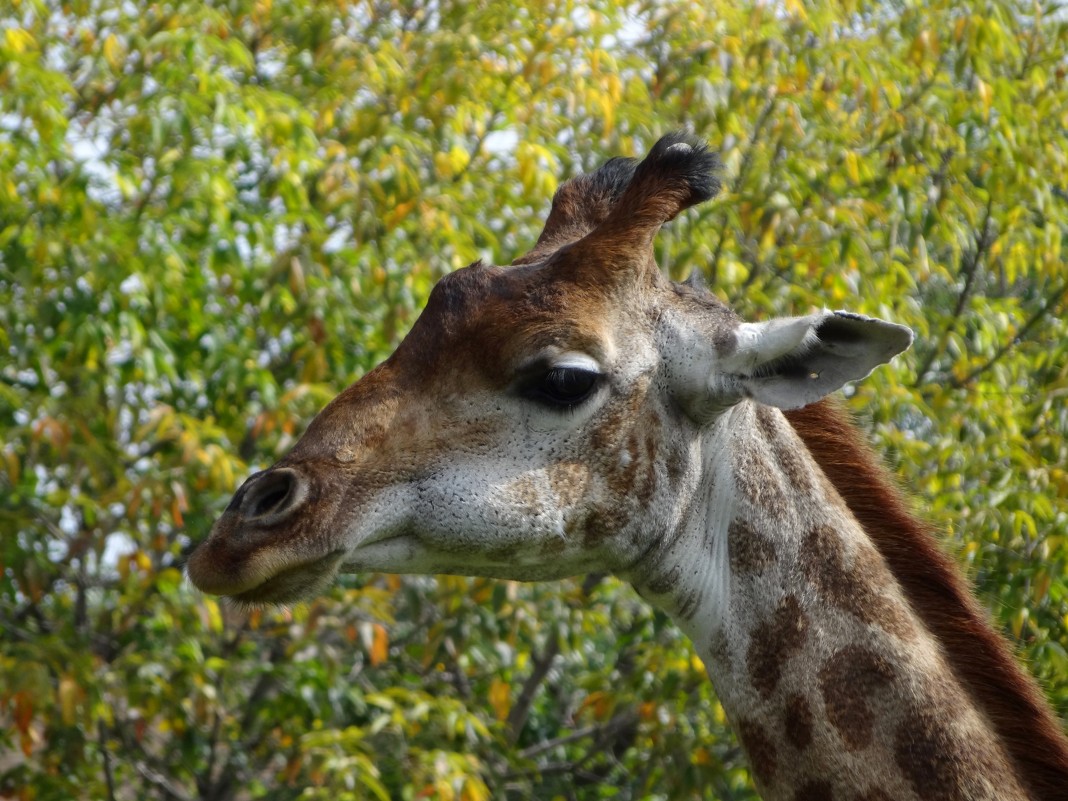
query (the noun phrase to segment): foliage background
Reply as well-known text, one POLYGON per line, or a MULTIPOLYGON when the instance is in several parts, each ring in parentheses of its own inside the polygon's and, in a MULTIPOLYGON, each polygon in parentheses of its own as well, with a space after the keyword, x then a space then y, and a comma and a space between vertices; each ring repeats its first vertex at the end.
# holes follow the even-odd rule
POLYGON ((694 268, 748 317, 843 306, 910 324, 919 336, 913 352, 857 387, 850 404, 975 581, 982 599, 1043 681, 1062 718, 1068 711, 1068 341, 1064 236, 1068 222, 1068 28, 1057 2, 690 2, 232 0, 135 3, 112 0, 7 0, 0 36, 0 795, 25 799, 754 798, 744 766, 698 661, 676 629, 614 580, 594 576, 547 587, 447 578, 349 577, 325 599, 289 611, 242 613, 193 592, 179 565, 245 475, 274 461, 324 402, 392 351, 439 276, 479 257, 505 264, 533 243, 557 183, 616 154, 641 155, 660 133, 687 125, 722 149, 727 191, 662 234, 661 263, 678 279, 694 268))

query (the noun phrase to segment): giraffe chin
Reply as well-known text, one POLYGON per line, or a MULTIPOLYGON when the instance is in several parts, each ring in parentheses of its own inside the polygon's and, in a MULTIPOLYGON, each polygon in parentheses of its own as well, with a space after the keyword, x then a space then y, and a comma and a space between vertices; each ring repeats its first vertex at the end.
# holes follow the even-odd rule
POLYGON ((254 587, 228 596, 235 603, 241 606, 256 607, 275 605, 285 605, 311 599, 322 594, 332 584, 345 554, 344 550, 338 550, 312 561, 284 568, 254 587))

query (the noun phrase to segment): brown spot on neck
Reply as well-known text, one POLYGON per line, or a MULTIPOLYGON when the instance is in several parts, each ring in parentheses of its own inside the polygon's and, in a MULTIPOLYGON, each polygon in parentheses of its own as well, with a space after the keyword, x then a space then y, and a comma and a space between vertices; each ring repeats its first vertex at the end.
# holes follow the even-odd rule
POLYGON ((750 438, 739 438, 733 452, 735 480, 738 488, 746 500, 774 520, 785 520, 791 512, 787 494, 778 470, 774 468, 767 453, 759 440, 750 438))
POLYGON ((901 605, 880 593, 880 588, 892 586, 893 580, 875 550, 865 543, 856 543, 851 566, 847 567, 843 539, 837 532, 825 525, 816 525, 807 532, 800 545, 798 560, 801 571, 825 601, 866 623, 875 625, 901 639, 911 639, 916 635, 906 610, 901 605))
POLYGON ((856 801, 894 801, 891 796, 881 789, 875 788, 871 788, 856 798, 856 801))
POLYGON ((731 572, 736 575, 759 573, 775 561, 775 547, 769 539, 757 531, 745 519, 735 518, 728 527, 728 549, 731 572))
POLYGON ((1038 801, 1063 801, 1068 781, 1068 741, 1034 681, 1020 668, 1006 642, 991 627, 953 561, 940 550, 927 525, 914 517, 894 482, 838 404, 827 400, 785 414, 879 551, 914 609, 921 615, 927 628, 940 642, 955 674, 985 715, 1016 764, 1017 774, 1038 801))
POLYGON ((747 754, 755 778, 766 787, 771 785, 775 778, 778 768, 778 755, 774 743, 761 725, 753 720, 744 719, 738 722, 737 730, 740 741, 747 754))
POLYGON ((802 695, 794 695, 786 699, 784 725, 787 740, 799 751, 805 750, 811 742, 812 738, 813 714, 807 700, 802 695))
POLYGON ((753 630, 747 653, 747 666, 752 684, 765 699, 769 698, 778 685, 785 663, 800 652, 807 636, 809 624, 796 597, 788 594, 781 601, 769 620, 764 621, 753 630))
POLYGON ((871 746, 874 721, 871 702, 882 690, 888 687, 894 678, 893 668, 885 658, 871 651, 858 646, 848 646, 831 657, 819 672, 819 681, 828 720, 840 735, 847 751, 857 751, 871 746))
POLYGON ((756 408, 757 423, 767 442, 778 466, 790 487, 799 494, 807 494, 813 492, 814 486, 811 462, 807 460, 794 435, 789 432, 788 425, 782 419, 780 411, 771 407, 761 405, 756 408))
MULTIPOLYGON (((894 744, 895 762, 922 801, 959 801, 988 796, 981 791, 984 777, 995 776, 998 772, 992 756, 976 742, 959 736, 952 730, 951 717, 938 711, 914 710, 899 724, 894 744)), ((1006 786, 998 789, 1004 798, 1019 797, 1018 793, 1006 786)))
POLYGON ((811 779, 806 781, 798 787, 793 796, 793 801, 834 801, 834 796, 830 782, 823 779, 811 779))

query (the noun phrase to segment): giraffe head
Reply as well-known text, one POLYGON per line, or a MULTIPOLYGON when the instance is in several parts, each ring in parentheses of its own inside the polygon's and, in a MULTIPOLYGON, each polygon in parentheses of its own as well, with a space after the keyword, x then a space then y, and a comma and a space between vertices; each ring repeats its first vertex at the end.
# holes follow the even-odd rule
POLYGON ((788 409, 807 404, 867 373, 910 345, 911 333, 901 326, 838 311, 750 324, 709 294, 670 282, 657 270, 652 240, 662 224, 718 191, 715 156, 703 146, 677 134, 662 138, 642 162, 618 159, 561 187, 536 249, 506 269, 477 263, 441 279, 409 335, 389 359, 339 395, 317 416, 293 450, 274 466, 247 479, 188 563, 188 575, 200 589, 251 603, 292 601, 321 591, 339 570, 481 575, 524 580, 552 579, 599 569, 627 575, 653 547, 672 535, 681 501, 694 492, 700 473, 699 442, 725 409, 747 398, 788 409))

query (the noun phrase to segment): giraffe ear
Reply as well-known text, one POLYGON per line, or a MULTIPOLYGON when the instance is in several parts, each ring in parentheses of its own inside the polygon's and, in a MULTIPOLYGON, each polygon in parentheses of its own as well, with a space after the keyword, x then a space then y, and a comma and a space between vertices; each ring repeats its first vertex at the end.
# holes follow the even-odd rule
POLYGON ((839 389, 847 382, 864 378, 876 367, 888 361, 911 346, 913 334, 907 327, 843 311, 825 312, 802 317, 782 318, 759 323, 743 323, 735 330, 733 341, 720 351, 717 369, 724 387, 763 403, 785 409, 797 408, 810 404, 839 389))

